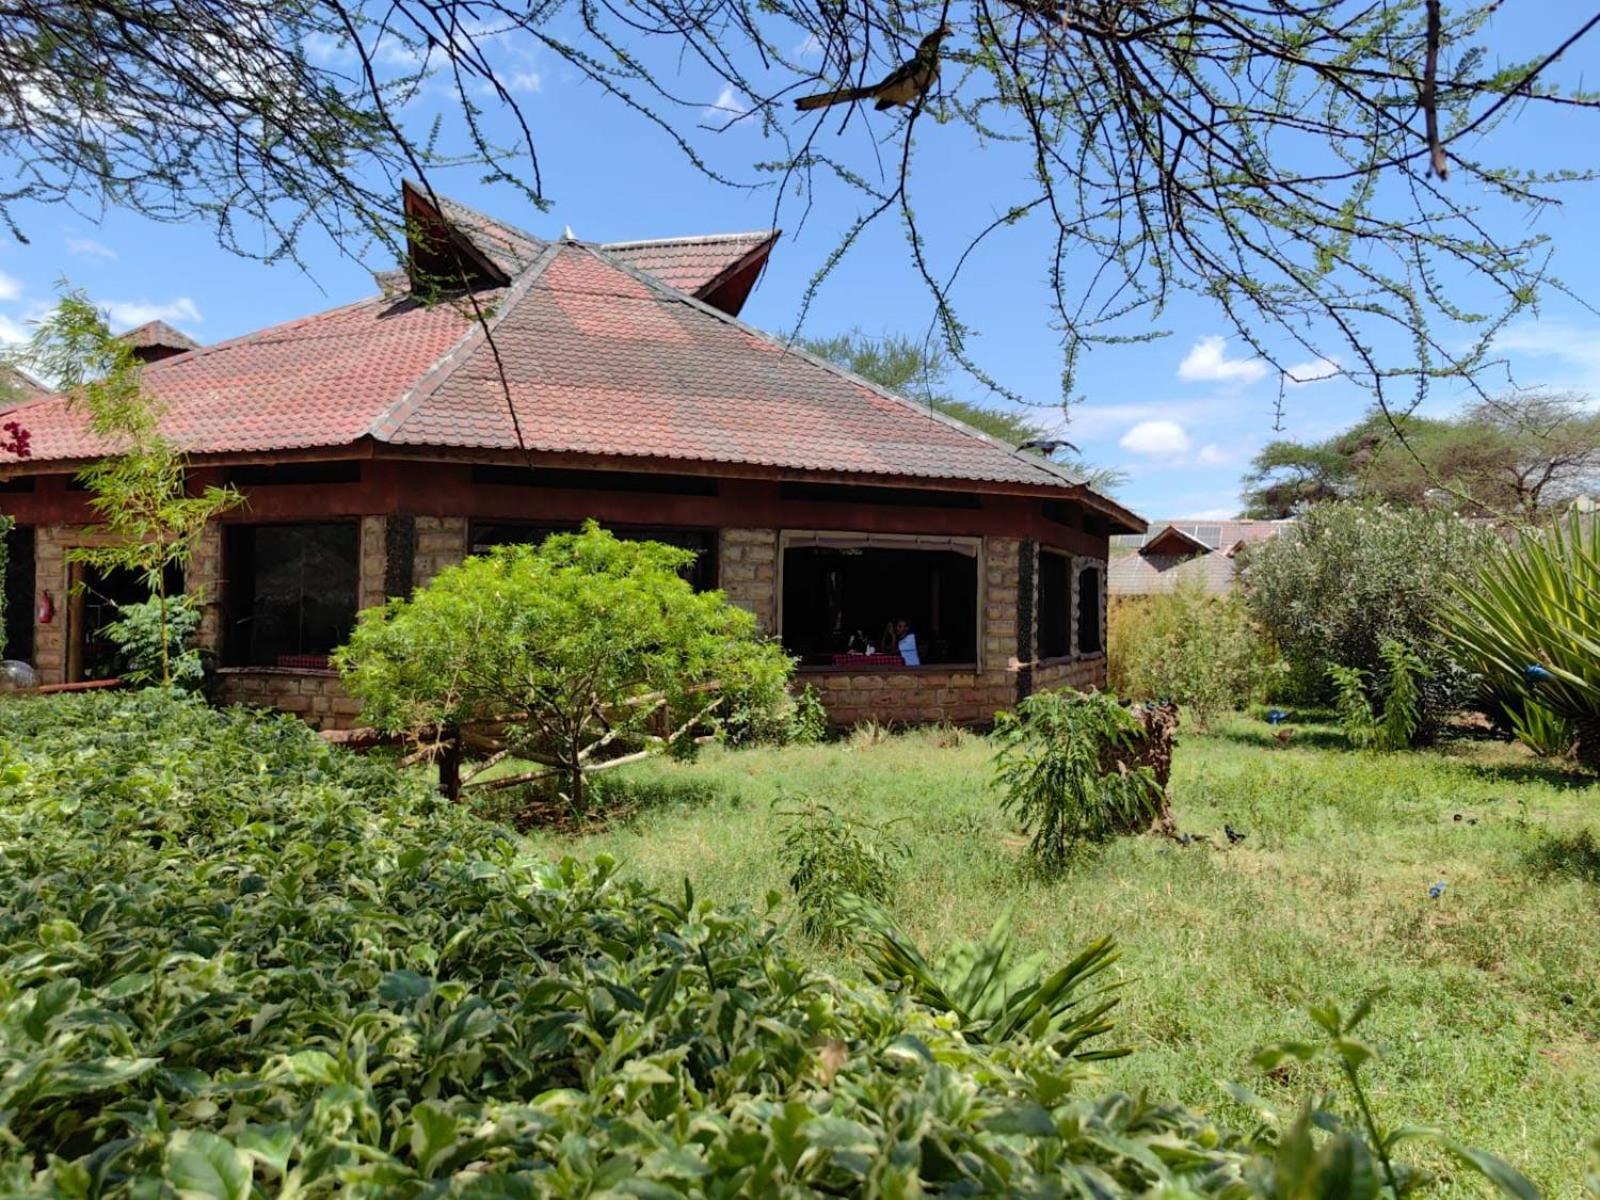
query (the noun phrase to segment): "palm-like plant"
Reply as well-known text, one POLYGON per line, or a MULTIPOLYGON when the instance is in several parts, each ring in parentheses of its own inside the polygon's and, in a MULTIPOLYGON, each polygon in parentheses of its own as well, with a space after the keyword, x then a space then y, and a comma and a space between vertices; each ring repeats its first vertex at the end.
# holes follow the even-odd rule
POLYGON ((1441 618, 1441 629, 1466 663, 1484 676, 1492 688, 1525 697, 1570 722, 1576 735, 1576 757, 1587 768, 1600 773, 1600 520, 1574 513, 1548 530, 1525 536, 1518 545, 1488 560, 1455 588, 1454 599, 1441 618))

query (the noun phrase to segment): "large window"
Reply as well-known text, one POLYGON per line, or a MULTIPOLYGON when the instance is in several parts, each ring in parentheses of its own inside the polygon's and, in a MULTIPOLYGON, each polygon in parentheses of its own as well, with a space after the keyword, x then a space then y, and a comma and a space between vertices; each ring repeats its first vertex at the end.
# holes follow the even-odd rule
POLYGON ((1041 550, 1039 558, 1038 611, 1038 657, 1042 659, 1062 658, 1071 655, 1071 597, 1070 584, 1071 556, 1048 550, 1041 550))
POLYGON ((228 526, 225 532, 225 661, 231 665, 311 668, 328 666, 328 654, 348 638, 355 621, 359 572, 359 531, 355 522, 228 526))
MULTIPOLYGON (((717 587, 716 530, 627 525, 619 526, 605 525, 606 529, 622 540, 652 540, 695 552, 695 560, 683 572, 684 578, 698 591, 709 591, 717 587)), ((471 528, 471 552, 477 554, 501 544, 537 544, 553 533, 572 532, 579 527, 576 523, 474 522, 471 528)))
POLYGON ((1084 567, 1078 574, 1078 596, 1077 651, 1080 655, 1102 652, 1101 623, 1103 573, 1100 567, 1084 567))
POLYGON ((35 605, 35 539, 33 528, 14 525, 5 535, 6 560, 3 568, 4 578, 4 646, 0 650, 0 657, 32 663, 33 656, 35 605))
POLYGON ((973 663, 977 660, 978 580, 976 548, 902 548, 865 539, 862 545, 788 545, 783 554, 782 641, 789 653, 799 656, 803 665, 822 666, 844 665, 869 642, 879 652, 892 652, 892 626, 903 619, 916 636, 921 664, 973 663))

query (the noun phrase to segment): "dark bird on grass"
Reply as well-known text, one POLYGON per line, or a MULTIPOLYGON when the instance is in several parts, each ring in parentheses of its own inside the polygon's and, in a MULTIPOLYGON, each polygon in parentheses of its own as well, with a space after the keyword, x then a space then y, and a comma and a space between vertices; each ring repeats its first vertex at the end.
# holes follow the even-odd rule
POLYGON ((1447 887, 1446 882, 1441 880, 1429 887, 1429 894, 1430 898, 1437 900, 1442 897, 1447 887))
POLYGON ((1237 845, 1245 840, 1247 835, 1234 829, 1230 824, 1225 824, 1224 829, 1225 834, 1230 844, 1237 845))
POLYGON ((1063 449, 1069 450, 1075 453, 1080 453, 1079 449, 1073 442, 1059 438, 1034 438, 1023 442, 1017 448, 1022 451, 1035 451, 1048 458, 1054 455, 1063 449))
POLYGON ((1291 742, 1295 732, 1294 728, 1290 727, 1274 731, 1274 737, 1280 744, 1287 745, 1291 742))
POLYGON ((844 103, 873 100, 875 109, 880 111, 896 105, 913 106, 936 82, 939 72, 940 42, 953 31, 947 26, 941 25, 922 39, 915 54, 878 83, 863 87, 845 88, 799 98, 795 103, 798 110, 807 111, 844 103))

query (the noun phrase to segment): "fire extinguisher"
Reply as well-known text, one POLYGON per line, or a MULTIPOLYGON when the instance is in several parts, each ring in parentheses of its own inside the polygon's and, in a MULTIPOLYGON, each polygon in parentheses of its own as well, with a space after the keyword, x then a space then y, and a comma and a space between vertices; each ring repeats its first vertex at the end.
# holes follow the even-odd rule
POLYGON ((44 590, 37 608, 37 619, 39 624, 50 624, 53 620, 55 613, 55 607, 52 594, 49 590, 44 590))

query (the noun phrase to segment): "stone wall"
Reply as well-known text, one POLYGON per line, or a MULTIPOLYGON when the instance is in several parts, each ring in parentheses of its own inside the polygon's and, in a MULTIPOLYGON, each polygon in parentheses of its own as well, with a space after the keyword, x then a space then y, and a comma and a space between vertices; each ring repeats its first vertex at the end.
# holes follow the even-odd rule
POLYGON ((465 518, 417 516, 415 522, 414 585, 418 587, 424 586, 445 567, 461 562, 468 555, 468 523, 465 518))
POLYGON ((332 671, 306 671, 264 667, 222 668, 218 673, 219 699, 222 703, 267 707, 301 716, 315 729, 345 729, 356 725, 361 705, 342 690, 338 674, 332 671))
POLYGON ((873 673, 851 674, 828 672, 803 672, 796 676, 795 687, 811 686, 817 691, 833 725, 845 728, 864 721, 921 723, 943 721, 966 725, 989 725, 997 711, 1015 706, 1015 675, 1006 671, 952 671, 931 667, 887 670, 873 673))
POLYGON ((76 528, 67 526, 40 526, 35 529, 35 598, 34 665, 41 682, 48 684, 64 682, 66 666, 66 632, 70 582, 65 555, 66 549, 75 542, 76 528), (37 621, 37 604, 45 591, 50 592, 55 606, 52 623, 42 624, 37 621))
POLYGON ((1042 691, 1069 687, 1081 690, 1092 688, 1105 688, 1107 676, 1107 661, 1104 653, 1080 659, 1058 660, 1035 665, 1033 672, 1033 691, 1042 691))
POLYGON ((358 610, 380 606, 387 600, 385 588, 387 555, 386 520, 384 516, 365 516, 360 519, 357 601, 358 610))
POLYGON ((755 615, 761 630, 770 634, 776 627, 778 564, 778 530, 771 529, 726 528, 720 532, 718 552, 719 585, 731 602, 755 615))

